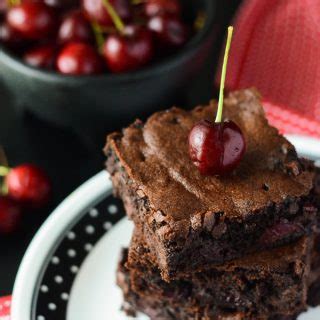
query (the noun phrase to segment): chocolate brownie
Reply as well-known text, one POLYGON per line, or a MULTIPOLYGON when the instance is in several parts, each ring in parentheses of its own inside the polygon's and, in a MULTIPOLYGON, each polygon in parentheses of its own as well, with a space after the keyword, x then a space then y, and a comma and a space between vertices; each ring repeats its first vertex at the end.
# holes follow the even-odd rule
POLYGON ((309 232, 313 227, 317 210, 314 205, 311 189, 314 174, 312 165, 299 159, 293 146, 274 128, 267 123, 258 92, 249 89, 230 93, 224 103, 224 115, 226 119, 232 119, 243 131, 247 145, 247 151, 239 167, 232 174, 220 177, 214 176, 202 176, 190 160, 188 152, 188 135, 193 125, 201 119, 213 119, 217 106, 215 102, 208 106, 198 107, 191 111, 174 108, 167 111, 155 113, 145 123, 138 121, 122 131, 108 136, 105 152, 107 159, 107 169, 111 175, 115 194, 123 199, 128 216, 138 225, 145 226, 147 243, 155 250, 163 279, 168 281, 187 273, 207 268, 266 248, 279 246, 296 240, 309 232))
MULTIPOLYGON (((288 248, 286 253, 291 257, 292 261, 282 258, 283 249, 274 249, 275 256, 269 255, 269 261, 268 266, 264 261, 265 269, 260 271, 260 281, 253 275, 259 262, 255 261, 251 271, 243 276, 241 269, 253 258, 237 263, 239 267, 229 265, 230 270, 233 269, 234 274, 230 275, 230 280, 220 273, 224 279, 217 278, 217 270, 205 275, 196 275, 191 279, 184 281, 174 281, 169 284, 161 279, 159 274, 154 273, 154 278, 152 278, 153 271, 147 270, 138 270, 140 281, 127 267, 127 250, 123 250, 123 255, 118 268, 117 281, 123 292, 125 301, 124 309, 133 316, 137 310, 145 313, 153 320, 189 320, 193 319, 204 320, 292 320, 305 308, 305 295, 306 277, 305 254, 297 253, 301 249, 306 253, 306 243, 300 239, 300 243, 296 245, 294 250, 288 248), (270 275, 275 281, 277 278, 285 280, 280 284, 276 284, 276 288, 272 287, 274 283, 266 278, 270 275), (252 302, 246 306, 241 304, 245 295, 252 297, 252 302), (204 299, 207 303, 200 301, 199 305, 194 304, 193 295, 204 299), (288 297, 294 294, 297 303, 291 303, 288 297), (209 277, 209 283, 204 283, 205 277, 209 277), (295 279, 296 275, 304 285, 298 284, 299 280, 295 279), (279 275, 271 275, 273 269, 279 275), (233 295, 237 292, 232 290, 237 287, 238 295, 233 295), (219 295, 224 295, 224 304, 219 295), (285 277, 291 278, 288 283, 285 277), (287 264, 286 270, 282 268, 287 264), (224 282, 223 288, 219 286, 224 282), (259 300, 254 296, 260 296, 259 300), (278 314, 279 310, 283 314, 278 314), (298 261, 294 262, 295 257, 298 261), (299 292, 302 288, 303 293, 299 292), (269 308, 265 309, 268 304, 269 308), (279 262, 275 260, 283 260, 279 262)), ((141 258, 146 258, 143 253, 141 258)))
POLYGON ((228 312, 250 314, 254 317, 270 316, 279 314, 288 315, 302 312, 305 308, 308 282, 306 277, 309 273, 310 246, 314 243, 305 236, 295 244, 258 253, 253 254, 231 262, 227 262, 223 265, 216 266, 209 270, 197 273, 179 280, 174 280, 168 283, 163 280, 157 267, 154 263, 156 259, 143 240, 143 233, 136 229, 133 236, 126 265, 129 271, 131 289, 143 299, 150 296, 160 301, 164 301, 171 306, 180 306, 186 304, 188 308, 206 310, 214 315, 228 312))

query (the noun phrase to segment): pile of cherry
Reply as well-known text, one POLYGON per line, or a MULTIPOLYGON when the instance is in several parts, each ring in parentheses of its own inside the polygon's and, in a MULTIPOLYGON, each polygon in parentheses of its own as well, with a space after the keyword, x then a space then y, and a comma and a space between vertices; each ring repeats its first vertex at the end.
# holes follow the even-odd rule
POLYGON ((18 230, 21 224, 23 213, 37 210, 47 205, 51 196, 51 184, 49 179, 45 172, 40 168, 31 164, 24 164, 13 168, 9 168, 5 166, 0 166, 0 235, 5 234, 10 234, 18 230))
POLYGON ((104 72, 119 73, 128 72, 139 69, 173 53, 184 45, 191 36, 193 28, 182 20, 182 9, 180 0, 39 0, 0 0, 0 43, 22 58, 26 63, 35 67, 51 70, 55 70, 63 74, 78 75, 100 74, 104 72))

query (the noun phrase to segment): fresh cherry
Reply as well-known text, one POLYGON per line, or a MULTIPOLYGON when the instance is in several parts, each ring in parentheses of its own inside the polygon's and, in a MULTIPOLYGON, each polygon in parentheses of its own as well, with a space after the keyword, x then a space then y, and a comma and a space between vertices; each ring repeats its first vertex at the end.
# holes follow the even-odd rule
POLYGON ((46 69, 53 69, 54 67, 57 50, 56 46, 51 44, 47 44, 43 45, 39 45, 25 52, 23 59, 26 63, 34 67, 46 69))
MULTIPOLYGON (((105 4, 105 0, 82 0, 83 9, 85 13, 90 20, 99 24, 102 26, 113 26, 113 21, 107 9, 105 4)), ((108 0, 121 19, 125 21, 129 21, 132 15, 131 8, 130 4, 128 0, 108 0)))
POLYGON ((94 38, 92 28, 88 21, 86 19, 83 14, 80 10, 76 10, 71 12, 65 16, 60 26, 58 34, 58 39, 60 43, 64 43, 78 41, 92 43, 94 38))
POLYGON ((0 43, 4 44, 7 48, 12 49, 19 49, 24 46, 25 42, 24 40, 19 33, 18 33, 11 27, 5 22, 3 22, 0 26, 0 43))
POLYGON ((66 45, 61 51, 58 56, 57 61, 57 67, 58 71, 64 74, 73 75, 83 75, 98 74, 103 71, 103 63, 101 58, 93 46, 84 43, 78 42, 74 42, 66 45))
POLYGON ((190 34, 189 29, 180 19, 174 16, 166 15, 159 15, 151 18, 148 23, 148 28, 153 32, 158 43, 163 48, 175 48, 180 47, 186 43, 189 38, 190 34))
POLYGON ((234 122, 230 121, 217 123, 213 123, 207 120, 202 120, 193 127, 189 135, 189 151, 191 159, 203 175, 223 175, 233 170, 239 163, 243 156, 245 149, 245 141, 242 133, 239 127, 234 122))
POLYGON ((8 0, 0 0, 0 15, 4 14, 8 8, 8 0))
POLYGON ((31 164, 25 164, 16 167, 10 170, 5 179, 6 184, 8 189, 8 193, 11 198, 18 202, 33 208, 38 208, 43 206, 47 204, 50 198, 51 192, 51 184, 48 177, 43 170, 31 164))
POLYGON ((56 21, 56 17, 53 9, 40 2, 25 2, 21 4, 10 8, 7 13, 7 21, 10 26, 15 30, 21 34, 25 38, 37 40, 45 38, 54 33, 55 29, 56 21))
POLYGON ((147 64, 153 57, 154 51, 152 35, 146 28, 138 26, 129 25, 125 27, 122 33, 112 34, 107 38, 103 47, 103 54, 110 70, 115 73, 121 73, 135 70, 147 64))
POLYGON ((19 205, 13 200, 7 196, 0 196, 0 234, 10 234, 16 231, 18 228, 21 221, 21 209, 19 205))
POLYGON ((160 15, 167 14, 171 15, 180 16, 181 14, 181 5, 179 1, 180 0, 147 0, 145 4, 145 14, 150 17, 160 15))
POLYGON ((223 99, 223 95, 226 72, 227 61, 232 37, 233 28, 229 26, 226 49, 223 64, 220 88, 220 93, 217 114, 215 124, 207 120, 202 120, 195 125, 189 134, 189 154, 192 161, 199 170, 201 174, 208 175, 223 175, 229 173, 238 166, 245 152, 246 146, 244 135, 239 127, 232 121, 222 121, 223 99))
POLYGON ((66 9, 70 8, 75 7, 80 4, 80 0, 43 0, 44 3, 49 6, 54 8, 61 9, 66 9))

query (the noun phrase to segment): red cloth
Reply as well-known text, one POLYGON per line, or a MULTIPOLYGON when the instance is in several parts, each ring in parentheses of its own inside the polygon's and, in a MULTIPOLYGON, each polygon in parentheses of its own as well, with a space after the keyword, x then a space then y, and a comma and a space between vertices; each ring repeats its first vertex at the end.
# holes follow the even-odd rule
POLYGON ((5 297, 0 298, 0 320, 10 320, 10 315, 11 301, 11 297, 9 296, 5 297))
MULTIPOLYGON (((287 133, 296 133, 320 137, 320 65, 319 61, 320 53, 320 2, 312 0, 245 0, 236 16, 233 24, 235 28, 228 64, 226 87, 230 90, 249 87, 256 87, 267 101, 266 110, 271 123, 287 133)), ((219 74, 216 82, 220 81, 219 74)))

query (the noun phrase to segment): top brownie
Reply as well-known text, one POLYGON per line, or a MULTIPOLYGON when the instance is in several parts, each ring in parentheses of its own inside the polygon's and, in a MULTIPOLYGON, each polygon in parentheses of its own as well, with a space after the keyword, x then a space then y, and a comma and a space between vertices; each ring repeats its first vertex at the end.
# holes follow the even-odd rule
POLYGON ((129 217, 143 228, 147 239, 157 252, 159 266, 165 279, 169 280, 179 274, 187 273, 191 270, 206 268, 212 264, 220 263, 266 247, 274 247, 294 240, 310 231, 315 221, 316 211, 312 193, 314 170, 311 164, 299 159, 293 146, 274 128, 269 125, 260 102, 259 94, 254 90, 245 90, 230 93, 224 102, 224 118, 233 120, 243 131, 247 145, 247 151, 238 168, 232 173, 226 176, 202 176, 190 159, 188 151, 188 135, 194 124, 202 119, 214 119, 217 107, 217 103, 187 111, 176 108, 154 114, 144 123, 138 120, 120 133, 114 133, 108 136, 105 152, 108 158, 107 168, 112 177, 115 194, 123 199, 129 217))

